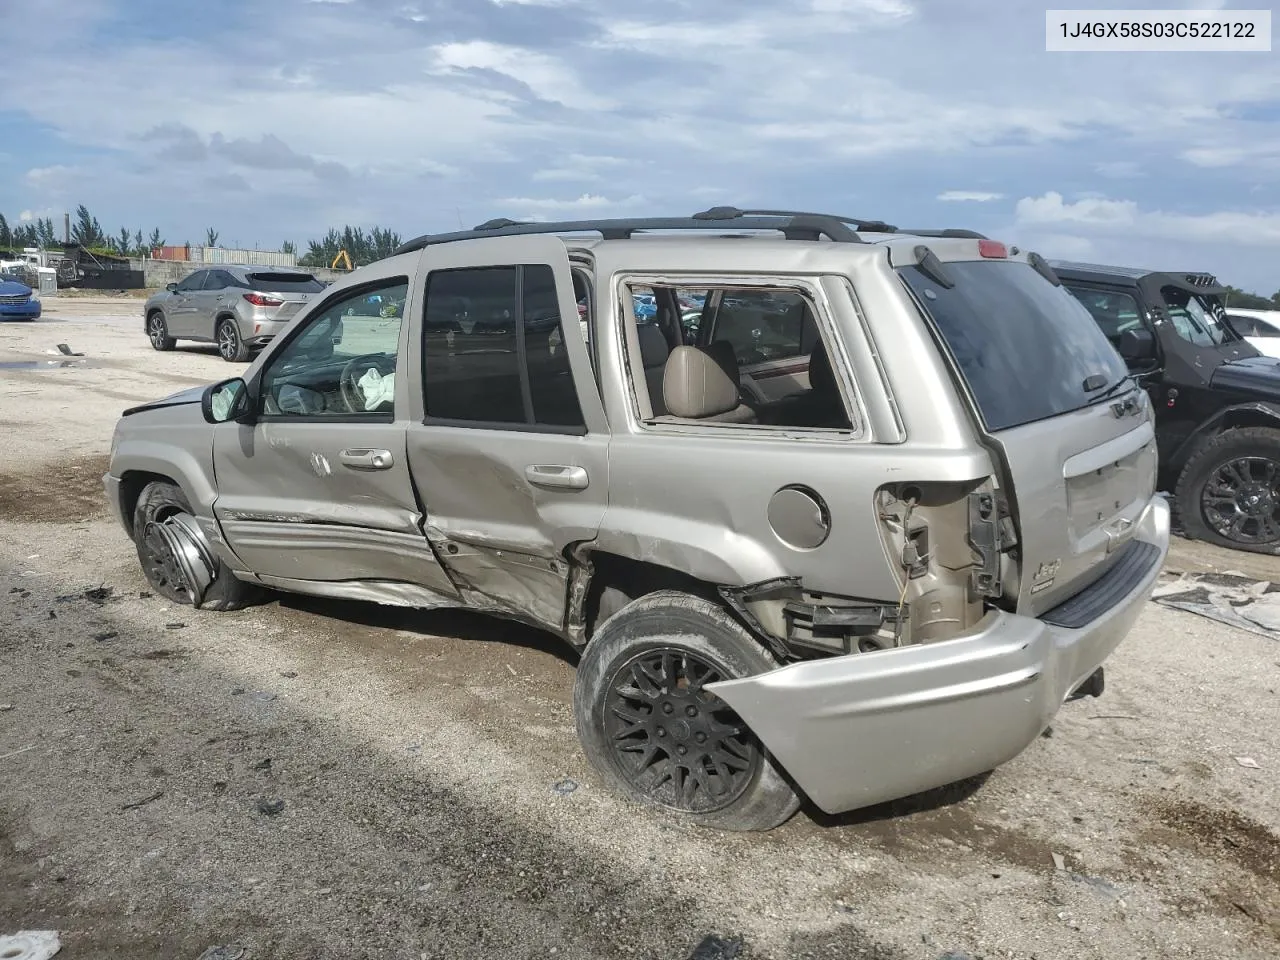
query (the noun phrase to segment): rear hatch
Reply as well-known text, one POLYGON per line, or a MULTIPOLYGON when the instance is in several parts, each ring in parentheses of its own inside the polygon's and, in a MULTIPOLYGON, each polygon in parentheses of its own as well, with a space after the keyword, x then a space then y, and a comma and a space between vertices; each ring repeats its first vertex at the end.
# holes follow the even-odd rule
POLYGON ((982 240, 983 257, 974 241, 944 241, 924 262, 899 267, 899 273, 951 361, 959 385, 970 398, 977 422, 992 450, 1003 463, 1012 515, 1019 535, 1017 582, 1004 584, 1006 598, 1021 615, 1038 616, 1070 598, 1107 572, 1126 546, 1155 489, 1157 460, 1154 433, 1145 394, 1128 379, 1126 366, 1084 307, 1061 286, 1056 286, 1024 258, 1006 256, 1001 245, 982 240))
POLYGON ((270 318, 276 321, 285 321, 290 319, 305 307, 312 297, 325 289, 325 284, 309 274, 289 271, 274 272, 260 271, 249 273, 246 278, 250 288, 264 298, 264 306, 278 306, 277 311, 270 318))

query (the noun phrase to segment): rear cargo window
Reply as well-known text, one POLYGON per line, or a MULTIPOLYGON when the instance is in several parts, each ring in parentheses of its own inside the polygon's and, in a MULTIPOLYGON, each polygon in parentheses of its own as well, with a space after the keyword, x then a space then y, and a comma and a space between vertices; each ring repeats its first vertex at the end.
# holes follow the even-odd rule
POLYGON ((943 287, 914 265, 899 270, 951 353, 978 405, 987 430, 996 431, 1053 417, 1084 407, 1128 374, 1124 363, 1082 304, 1063 288, 1052 285, 1027 264, 1019 261, 946 262, 945 271, 954 281, 954 287, 943 287))
POLYGON ((325 285, 313 276, 303 274, 258 272, 247 274, 247 280, 253 290, 265 292, 315 293, 325 289, 325 285))

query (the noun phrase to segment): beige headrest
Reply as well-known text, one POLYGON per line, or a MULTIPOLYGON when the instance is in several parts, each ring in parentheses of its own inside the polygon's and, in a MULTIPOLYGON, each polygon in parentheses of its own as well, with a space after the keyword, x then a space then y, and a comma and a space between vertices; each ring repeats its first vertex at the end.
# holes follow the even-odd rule
POLYGON ((668 412, 675 417, 697 419, 718 415, 734 409, 739 405, 739 387, 726 373, 722 365, 701 349, 690 346, 677 346, 671 353, 666 365, 663 382, 663 399, 668 412))

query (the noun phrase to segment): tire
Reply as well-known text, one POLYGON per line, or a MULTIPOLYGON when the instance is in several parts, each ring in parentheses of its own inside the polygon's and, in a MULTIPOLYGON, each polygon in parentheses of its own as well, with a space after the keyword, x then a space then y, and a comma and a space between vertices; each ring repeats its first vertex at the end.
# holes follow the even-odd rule
POLYGON ((1198 449, 1184 466, 1175 487, 1175 508, 1187 537, 1242 551, 1274 555, 1280 554, 1280 430, 1264 427, 1226 429, 1198 449))
MULTIPOLYGON (((146 485, 140 496, 133 513, 133 536, 139 560, 148 583, 157 594, 175 603, 191 606, 191 597, 176 574, 172 565, 165 562, 160 545, 146 535, 148 524, 153 521, 162 521, 177 513, 192 514, 188 501, 179 487, 170 483, 157 481, 146 485)), ((218 562, 217 569, 199 604, 199 610, 232 611, 260 602, 265 593, 255 585, 240 580, 218 562)))
POLYGON ((147 334, 153 348, 158 351, 173 351, 177 340, 169 335, 165 318, 161 311, 157 310, 148 315, 147 322, 147 334))
POLYGON ((218 347, 219 354, 225 361, 239 363, 247 361, 250 355, 250 351, 240 335, 237 322, 231 318, 224 318, 218 321, 215 330, 215 337, 218 347))
POLYGON ((574 712, 579 737, 590 764, 611 787, 637 803, 659 807, 681 820, 700 826, 735 831, 768 831, 789 819, 799 807, 799 798, 761 744, 725 704, 704 691, 690 690, 688 680, 700 688, 714 669, 721 679, 746 677, 776 668, 777 663, 725 610, 710 601, 684 593, 664 590, 634 600, 604 620, 583 654, 574 686, 574 712))

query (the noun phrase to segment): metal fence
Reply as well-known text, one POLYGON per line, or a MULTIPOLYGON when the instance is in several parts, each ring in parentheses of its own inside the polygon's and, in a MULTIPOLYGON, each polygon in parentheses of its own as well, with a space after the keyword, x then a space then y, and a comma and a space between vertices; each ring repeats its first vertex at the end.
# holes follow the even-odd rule
POLYGON ((269 250, 255 250, 200 246, 184 246, 156 247, 151 252, 151 259, 173 261, 198 263, 208 265, 235 265, 279 267, 297 267, 297 258, 295 254, 269 250))

